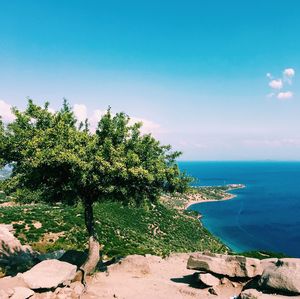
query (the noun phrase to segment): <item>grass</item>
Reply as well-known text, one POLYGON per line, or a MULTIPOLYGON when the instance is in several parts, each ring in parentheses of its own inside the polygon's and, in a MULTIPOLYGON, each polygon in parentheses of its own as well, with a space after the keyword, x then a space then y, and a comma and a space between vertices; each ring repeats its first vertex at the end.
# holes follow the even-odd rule
MULTIPOLYGON (((95 204, 94 209, 97 233, 100 241, 103 246, 102 252, 110 257, 117 256, 124 256, 130 254, 146 254, 167 255, 173 252, 187 252, 208 250, 214 252, 226 252, 227 248, 201 225, 197 219, 189 214, 181 213, 164 205, 160 204, 148 209, 124 206, 118 203, 107 202, 95 204)), ((2 223, 13 224, 16 236, 23 243, 29 244, 36 250, 43 252, 48 252, 60 249, 70 250, 68 249, 83 250, 87 247, 87 236, 84 223, 83 206, 70 207, 62 205, 50 206, 42 204, 34 205, 19 205, 7 207, 0 207, 0 218, 2 223), (36 223, 41 224, 36 227, 36 223)))

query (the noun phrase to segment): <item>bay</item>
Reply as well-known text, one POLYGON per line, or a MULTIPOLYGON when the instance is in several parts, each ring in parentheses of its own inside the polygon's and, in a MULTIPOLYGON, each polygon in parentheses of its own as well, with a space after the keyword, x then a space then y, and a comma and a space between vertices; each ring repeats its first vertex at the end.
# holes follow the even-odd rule
POLYGON ((194 186, 214 186, 228 184, 245 184, 246 188, 233 191, 237 196, 233 199, 226 201, 201 203, 192 205, 189 209, 195 210, 203 215, 202 222, 209 231, 219 238, 235 252, 239 252, 251 250, 264 250, 283 253, 295 257, 300 257, 300 162, 229 162, 179 162, 179 167, 197 179, 194 186))

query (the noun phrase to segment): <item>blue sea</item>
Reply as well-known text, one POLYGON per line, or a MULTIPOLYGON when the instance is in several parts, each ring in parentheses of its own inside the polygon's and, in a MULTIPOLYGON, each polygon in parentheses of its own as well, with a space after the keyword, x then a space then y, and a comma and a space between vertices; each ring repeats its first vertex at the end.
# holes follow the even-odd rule
POLYGON ((213 186, 236 183, 245 184, 247 188, 231 191, 238 196, 231 200, 196 204, 192 205, 189 209, 197 211, 203 215, 202 222, 209 231, 219 238, 235 252, 254 250, 264 250, 283 253, 295 257, 300 257, 300 162, 179 162, 179 167, 198 180, 193 185, 202 186, 213 186))

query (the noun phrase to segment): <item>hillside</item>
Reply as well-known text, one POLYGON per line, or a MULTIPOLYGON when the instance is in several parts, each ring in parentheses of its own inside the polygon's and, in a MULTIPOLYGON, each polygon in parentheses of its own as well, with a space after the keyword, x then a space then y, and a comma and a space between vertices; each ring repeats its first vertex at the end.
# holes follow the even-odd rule
MULTIPOLYGON (((96 227, 100 242, 103 246, 103 254, 110 256, 124 256, 130 254, 142 254, 149 253, 159 255, 167 255, 172 252, 184 252, 208 250, 214 252, 226 252, 226 247, 206 230, 195 217, 160 204, 147 209, 120 205, 119 203, 108 202, 95 204, 95 211, 96 227)), ((87 238, 84 223, 83 208, 79 205, 74 208, 62 205, 51 206, 39 204, 20 205, 6 202, 0 206, 0 213, 1 223, 12 224, 17 238, 41 252, 48 252, 60 249, 69 250, 69 249, 84 250, 87 238)))

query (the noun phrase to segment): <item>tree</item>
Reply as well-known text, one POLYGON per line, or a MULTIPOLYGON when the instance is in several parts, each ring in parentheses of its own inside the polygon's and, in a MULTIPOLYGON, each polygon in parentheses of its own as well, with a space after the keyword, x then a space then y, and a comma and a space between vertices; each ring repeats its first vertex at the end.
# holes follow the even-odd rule
POLYGON ((52 114, 48 109, 48 102, 42 108, 29 100, 27 108, 23 112, 13 107, 15 121, 5 126, 1 121, 0 126, 0 167, 9 164, 13 167, 12 175, 7 182, 11 192, 15 192, 19 198, 26 197, 33 194, 32 199, 49 203, 62 202, 71 206, 81 201, 84 207, 85 223, 89 237, 89 252, 87 261, 80 267, 84 275, 93 271, 99 261, 99 243, 96 235, 93 212, 93 204, 98 201, 119 201, 125 204, 155 203, 163 192, 184 192, 191 180, 184 174, 180 172, 175 160, 181 153, 172 151, 170 146, 164 146, 149 134, 143 136, 140 130, 142 123, 130 124, 130 118, 124 113, 112 114, 110 109, 101 117, 95 132, 90 130, 88 122, 78 124, 77 120, 69 104, 65 100, 60 111, 52 114))

